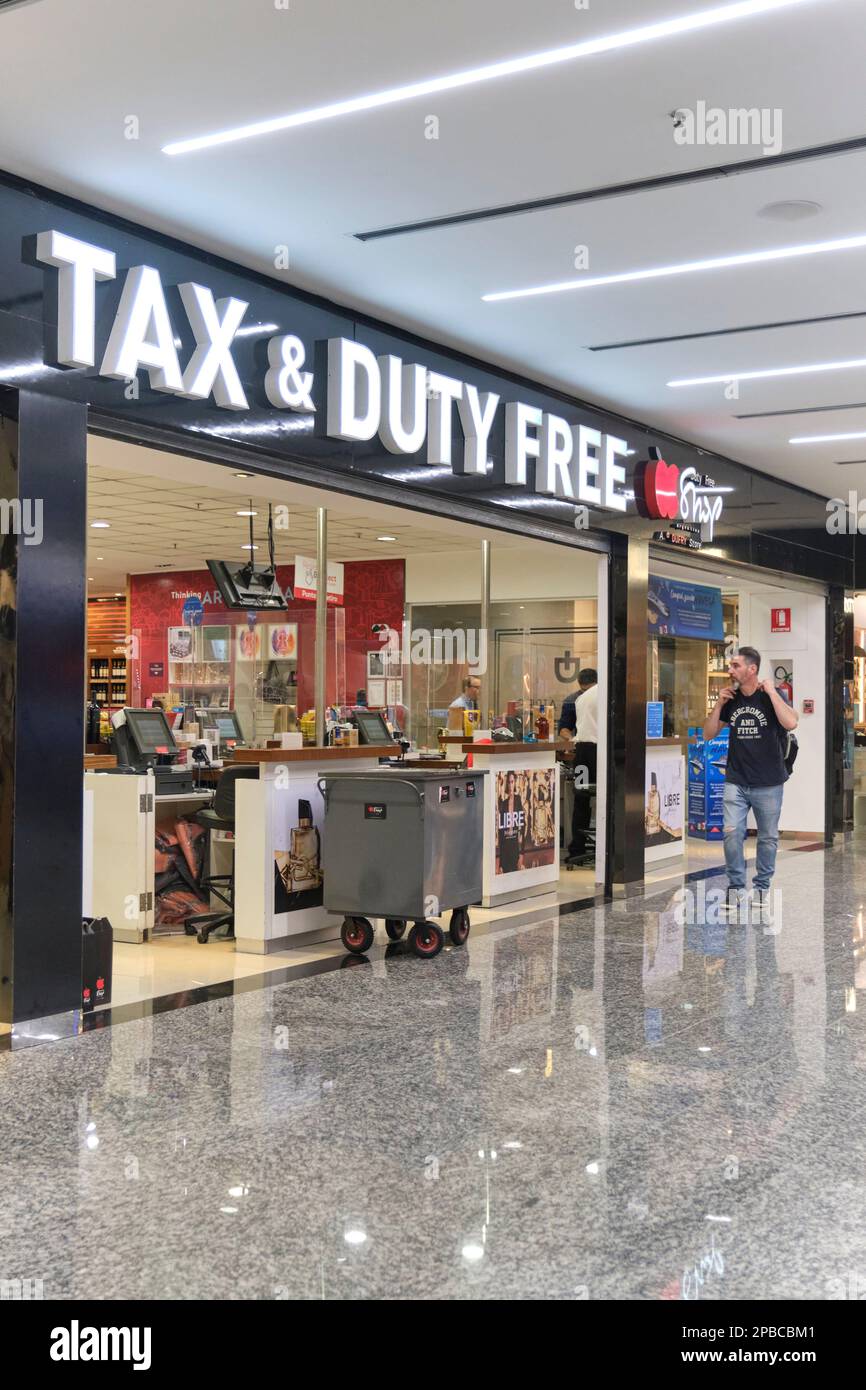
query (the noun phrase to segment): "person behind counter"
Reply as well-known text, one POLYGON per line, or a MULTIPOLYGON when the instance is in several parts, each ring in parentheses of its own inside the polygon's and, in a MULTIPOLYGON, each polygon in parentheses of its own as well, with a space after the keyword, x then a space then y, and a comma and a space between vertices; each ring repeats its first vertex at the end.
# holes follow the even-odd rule
POLYGON ((476 675, 468 675, 463 678, 462 685, 462 693, 452 701, 449 707, 448 722, 448 730, 462 733, 464 729, 463 718, 463 710, 477 710, 481 687, 480 677, 476 675))
POLYGON ((586 789, 588 785, 595 786, 597 767, 597 727, 598 701, 597 670, 586 668, 579 673, 578 680, 579 689, 574 696, 563 702, 558 731, 560 740, 566 743, 572 741, 573 766, 580 779, 575 781, 571 836, 568 852, 567 864, 582 863, 586 852, 587 836, 591 818, 591 797, 586 789))

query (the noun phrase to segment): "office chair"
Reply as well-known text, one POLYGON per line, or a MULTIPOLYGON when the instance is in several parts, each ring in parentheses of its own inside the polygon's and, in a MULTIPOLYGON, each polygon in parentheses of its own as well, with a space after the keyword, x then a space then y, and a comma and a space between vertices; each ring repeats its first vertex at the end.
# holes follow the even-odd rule
MULTIPOLYGON (((196 823, 210 832, 219 830, 235 832, 235 786, 238 778, 257 779, 260 774, 256 765, 240 765, 224 769, 218 782, 212 805, 199 811, 195 817, 196 823)), ((226 905, 226 910, 195 914, 185 919, 184 928, 187 935, 196 935, 200 944, 207 944, 210 933, 223 926, 234 924, 234 887, 235 875, 233 861, 231 874, 213 875, 205 871, 200 886, 208 895, 212 894, 226 905)), ((208 842, 206 863, 210 864, 210 843, 208 842)))

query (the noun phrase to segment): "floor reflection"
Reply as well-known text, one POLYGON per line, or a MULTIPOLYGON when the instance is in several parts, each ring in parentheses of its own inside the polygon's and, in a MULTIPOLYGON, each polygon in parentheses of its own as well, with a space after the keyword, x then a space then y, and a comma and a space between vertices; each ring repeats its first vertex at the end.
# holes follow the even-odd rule
POLYGON ((783 856, 772 917, 727 921, 712 904, 712 879, 581 912, 510 919, 425 963, 399 942, 269 986, 204 995, 193 1006, 0 1056, 5 1203, 0 1226, 8 1278, 42 1278, 45 1297, 702 1299, 846 1297, 866 1269, 861 1151, 866 1053, 863 1007, 865 871, 853 845, 829 853, 783 856))

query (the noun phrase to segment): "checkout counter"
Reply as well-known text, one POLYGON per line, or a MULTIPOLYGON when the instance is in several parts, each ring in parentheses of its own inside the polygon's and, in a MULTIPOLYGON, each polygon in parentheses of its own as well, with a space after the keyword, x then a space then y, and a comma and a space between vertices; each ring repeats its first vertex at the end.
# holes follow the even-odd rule
MULTIPOLYGON (((378 729, 361 730, 361 744, 326 748, 233 748, 232 766, 257 766, 260 776, 235 783, 235 832, 211 832, 210 872, 227 873, 233 856, 235 880, 235 947, 244 953, 267 954, 339 930, 340 920, 324 910, 322 867, 323 799, 318 780, 326 770, 371 772, 381 758, 395 759, 399 754, 380 715, 375 715, 378 729)), ((177 755, 177 745, 161 711, 126 711, 126 732, 117 741, 118 759, 126 768, 92 768, 85 772, 85 915, 109 918, 117 941, 143 942, 155 924, 155 842, 157 827, 210 804, 219 770, 210 768, 173 770, 166 760, 177 755)), ((451 757, 463 763, 470 752, 474 768, 490 774, 484 777, 483 907, 490 907, 555 890, 559 875, 560 803, 555 743, 449 744, 451 757)))

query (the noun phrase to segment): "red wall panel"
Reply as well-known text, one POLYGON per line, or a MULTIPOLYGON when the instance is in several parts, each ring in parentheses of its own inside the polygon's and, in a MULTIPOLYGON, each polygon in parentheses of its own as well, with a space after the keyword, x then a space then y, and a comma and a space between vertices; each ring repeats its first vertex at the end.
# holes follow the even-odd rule
MULTIPOLYGON (((366 687, 366 652, 382 647, 372 628, 376 623, 400 630, 404 610, 405 568, 403 559, 345 562, 343 607, 329 607, 327 698, 330 704, 336 699, 339 678, 349 702, 354 702, 356 691, 366 687), (344 672, 339 673, 336 655, 341 645, 345 653, 344 672), (336 640, 342 629, 346 641, 341 644, 336 640)), ((183 625, 182 611, 186 597, 193 594, 203 600, 203 624, 246 625, 247 613, 227 611, 208 570, 162 572, 130 576, 130 630, 139 640, 139 661, 133 665, 139 685, 128 692, 133 705, 143 704, 148 697, 169 688, 167 629, 183 625), (165 675, 150 677, 150 663, 163 663, 165 675)), ((298 713, 313 706, 314 688, 315 602, 294 599, 285 614, 260 614, 261 622, 285 621, 298 623, 298 713)), ((284 589, 293 585, 294 566, 277 566, 278 579, 284 589)))

